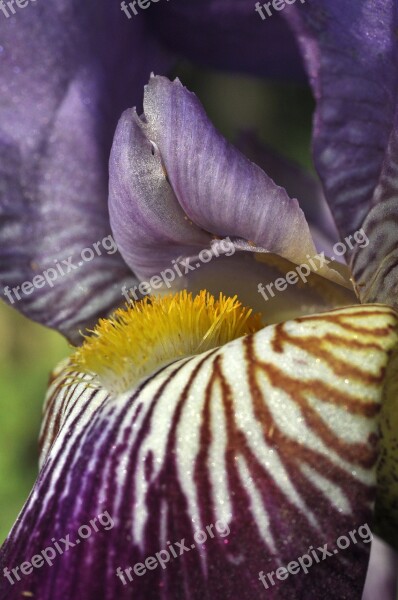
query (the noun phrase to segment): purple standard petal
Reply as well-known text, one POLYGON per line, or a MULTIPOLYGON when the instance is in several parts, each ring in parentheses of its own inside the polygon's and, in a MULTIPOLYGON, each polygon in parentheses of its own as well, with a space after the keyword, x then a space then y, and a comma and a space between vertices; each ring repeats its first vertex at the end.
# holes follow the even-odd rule
POLYGON ((110 178, 109 201, 111 224, 119 246, 126 261, 138 276, 144 277, 159 272, 166 266, 170 266, 172 260, 181 255, 188 256, 196 254, 198 250, 209 245, 211 236, 192 223, 187 217, 179 203, 168 180, 158 147, 146 135, 145 126, 136 113, 135 108, 125 112, 119 122, 116 132, 110 160, 110 178))
POLYGON ((398 185, 397 181, 398 167, 398 112, 385 157, 381 178, 373 199, 373 205, 363 224, 363 229, 371 243, 363 250, 356 249, 352 255, 351 266, 360 298, 365 302, 380 302, 387 303, 398 309, 398 185))
POLYGON ((321 184, 318 179, 298 164, 280 155, 270 147, 262 143, 253 132, 248 131, 240 134, 237 147, 251 160, 257 164, 279 185, 285 188, 290 197, 297 198, 309 224, 311 233, 318 251, 324 251, 327 256, 332 256, 334 252, 332 247, 334 243, 339 241, 339 236, 330 211, 324 196, 321 184))
POLYGON ((398 168, 397 115, 398 72, 396 66, 398 60, 397 47, 398 8, 395 0, 381 0, 376 3, 371 0, 347 3, 343 0, 308 0, 305 4, 292 7, 284 12, 297 34, 317 102, 314 125, 314 153, 316 165, 323 182, 327 198, 342 236, 351 235, 362 226, 370 240, 369 246, 364 249, 356 247, 350 253, 350 264, 361 300, 387 302, 397 307, 398 283, 398 215, 397 172, 398 168))
POLYGON ((305 217, 296 200, 291 200, 285 190, 277 185, 257 166, 251 162, 221 136, 212 125, 195 95, 191 93, 177 80, 173 82, 163 77, 151 77, 144 96, 144 114, 140 123, 134 111, 129 111, 123 116, 116 133, 111 159, 110 180, 110 212, 112 228, 121 253, 130 267, 142 277, 156 273, 154 258, 147 255, 147 249, 157 250, 156 269, 169 266, 170 256, 178 257, 184 252, 189 241, 199 244, 202 240, 208 244, 212 236, 239 238, 250 242, 237 247, 257 248, 280 255, 297 263, 304 262, 316 252, 305 217), (140 241, 140 248, 136 247, 136 236, 140 241), (170 249, 176 247, 177 240, 181 248, 170 249))
POLYGON ((65 371, 58 371, 49 390, 42 434, 42 468, 37 483, 2 551, 1 571, 4 577, 0 600, 17 600, 24 591, 41 600, 132 600, 252 600, 263 595, 273 600, 361 598, 369 554, 371 505, 374 495, 378 415, 387 356, 396 340, 396 316, 389 307, 356 306, 277 324, 217 349, 169 365, 134 389, 112 397, 103 389, 90 389, 89 379, 65 388, 65 371), (52 564, 25 565, 44 550, 52 564), (291 575, 276 570, 293 562, 291 575), (11 570, 25 562, 24 573, 17 571, 20 581, 11 570), (261 571, 265 579, 268 590, 258 577, 261 571))
POLYGON ((265 23, 255 10, 255 2, 251 0, 189 0, 174 0, 170 3, 161 2, 148 15, 155 27, 160 38, 174 51, 202 65, 234 72, 243 72, 259 76, 291 81, 306 81, 305 73, 295 39, 282 18, 277 13, 265 23))
POLYGON ((0 175, 0 279, 2 287, 19 288, 6 294, 1 288, 1 296, 31 318, 61 331, 75 340, 77 330, 95 320, 121 300, 120 285, 131 273, 110 241, 102 245, 102 240, 111 234, 107 205, 108 159, 114 128, 122 110, 139 99, 138 94, 151 69, 160 64, 158 51, 140 20, 130 23, 122 15, 119 5, 102 0, 93 7, 83 3, 62 0, 56 4, 34 3, 10 19, 1 17, 0 90, 0 175), (43 279, 43 272, 50 269, 49 282, 43 279), (81 251, 89 248, 82 258, 81 251), (92 251, 96 257, 89 260, 92 251))

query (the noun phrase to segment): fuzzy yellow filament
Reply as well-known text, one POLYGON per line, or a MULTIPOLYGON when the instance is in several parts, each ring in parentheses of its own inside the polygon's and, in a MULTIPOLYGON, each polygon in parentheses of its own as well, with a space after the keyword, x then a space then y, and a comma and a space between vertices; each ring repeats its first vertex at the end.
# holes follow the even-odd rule
POLYGON ((204 290, 194 297, 185 290, 178 293, 160 297, 147 297, 137 303, 127 305, 125 309, 118 309, 109 319, 101 319, 95 328, 85 338, 83 345, 75 350, 70 361, 71 372, 92 375, 92 384, 102 386, 114 393, 121 393, 132 388, 141 380, 161 367, 181 358, 188 357, 220 346, 232 340, 257 331, 263 327, 259 314, 253 315, 251 309, 243 307, 236 297, 226 297, 221 294, 217 299, 204 290))

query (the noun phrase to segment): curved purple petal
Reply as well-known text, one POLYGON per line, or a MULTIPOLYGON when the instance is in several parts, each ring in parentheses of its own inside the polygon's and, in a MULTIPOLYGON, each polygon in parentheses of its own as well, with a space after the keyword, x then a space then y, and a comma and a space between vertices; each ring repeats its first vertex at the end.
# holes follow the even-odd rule
POLYGON ((138 100, 141 87, 153 68, 160 65, 158 50, 141 21, 130 23, 123 16, 118 5, 102 0, 94 6, 68 0, 62 0, 56 4, 40 3, 29 5, 9 19, 1 17, 0 78, 0 175, 0 280, 3 288, 19 288, 6 294, 2 289, 2 297, 31 318, 61 331, 75 340, 77 330, 93 321, 123 299, 120 292, 121 282, 132 275, 118 252, 107 241, 110 253, 101 245, 102 240, 111 234, 107 205, 108 159, 114 128, 121 111, 138 100), (43 282, 43 272, 48 271, 53 282, 43 282), (82 257, 81 252, 86 248, 91 249, 82 257), (88 260, 93 251, 96 258, 88 260))
POLYGON ((212 125, 195 95, 189 92, 178 80, 171 82, 166 77, 152 77, 145 89, 143 118, 140 123, 134 111, 127 112, 122 118, 115 137, 111 161, 109 202, 112 228, 121 253, 131 268, 142 276, 151 275, 155 272, 153 260, 162 268, 170 266, 171 250, 175 259, 183 253, 191 238, 197 244, 212 238, 203 232, 219 237, 240 238, 265 251, 280 255, 297 263, 304 262, 316 253, 307 222, 296 200, 290 199, 285 190, 277 185, 258 167, 252 163, 222 137, 212 125), (157 251, 156 259, 147 256, 147 250, 151 247, 157 251), (146 241, 140 248, 136 247, 135 236, 146 241), (164 232, 159 243, 160 225, 164 232), (176 240, 182 245, 176 248, 176 240), (188 221, 182 226, 184 218, 188 221))
POLYGON ((371 242, 365 250, 354 252, 350 263, 355 278, 357 288, 362 301, 367 302, 377 301, 387 303, 398 309, 398 187, 397 183, 398 163, 398 111, 387 150, 380 180, 373 199, 373 205, 363 224, 363 228, 371 242))
POLYGON ((394 332, 397 320, 392 310, 381 306, 356 306, 275 325, 210 352, 174 363, 142 383, 137 389, 112 398, 104 389, 92 390, 87 381, 64 387, 65 372, 59 371, 49 390, 42 439, 42 469, 34 489, 1 553, 4 578, 0 600, 19 598, 23 591, 43 600, 75 598, 82 600, 202 600, 250 600, 263 594, 274 600, 336 598, 360 599, 365 578, 371 537, 369 526, 375 481, 377 419, 387 355, 398 338, 394 332), (293 562, 291 576, 276 570, 293 562), (306 554, 307 572, 297 560, 306 554), (258 577, 272 572, 271 579, 265 577, 267 588, 258 577), (48 560, 39 560, 43 549, 48 560))
POLYGON ((314 126, 314 157, 336 220, 343 234, 347 234, 360 227, 371 207, 373 193, 378 183, 395 113, 398 76, 395 66, 396 62, 397 41, 395 36, 396 20, 396 2, 392 0, 381 0, 377 5, 370 0, 348 4, 342 0, 307 0, 305 5, 298 5, 285 12, 296 31, 317 103, 314 126))
POLYGON ((174 51, 202 65, 234 72, 243 72, 258 76, 291 81, 306 82, 306 76, 295 39, 282 18, 276 13, 267 22, 263 22, 256 11, 254 0, 192 0, 188 3, 184 0, 174 0, 170 3, 162 2, 148 15, 156 28, 158 36, 174 51))
POLYGON ((395 0, 381 0, 377 4, 370 0, 348 3, 343 0, 307 0, 305 4, 292 7, 284 12, 296 33, 300 44, 317 102, 314 125, 314 154, 316 166, 324 184, 326 196, 342 236, 351 235, 362 226, 372 243, 365 249, 355 248, 350 254, 350 264, 361 300, 369 302, 373 301, 386 302, 397 307, 398 281, 397 227, 398 211, 396 176, 398 160, 397 130, 398 58, 398 44, 396 32, 398 25, 398 8, 395 0))
POLYGON ((333 256, 332 245, 339 240, 339 235, 324 196, 321 184, 318 179, 298 164, 278 154, 275 150, 261 142, 254 133, 248 131, 240 135, 237 146, 247 157, 258 165, 279 185, 285 188, 290 197, 297 198, 308 222, 312 236, 318 251, 324 251, 327 256, 333 256))
POLYGON ((109 209, 112 228, 124 258, 138 276, 143 277, 159 272, 163 268, 171 265, 171 261, 180 255, 189 256, 194 255, 201 249, 209 245, 212 237, 189 220, 179 203, 169 182, 158 147, 147 136, 144 124, 136 114, 135 109, 124 111, 116 131, 110 159, 109 209))

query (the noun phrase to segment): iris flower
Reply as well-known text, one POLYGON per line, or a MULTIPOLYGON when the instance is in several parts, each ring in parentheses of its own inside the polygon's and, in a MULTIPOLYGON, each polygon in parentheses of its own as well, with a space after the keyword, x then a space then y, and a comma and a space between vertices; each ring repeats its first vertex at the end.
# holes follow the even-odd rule
MULTIPOLYGON (((3 585, 0 598, 78 599, 144 599, 361 598, 369 561, 370 525, 397 548, 397 331, 396 68, 396 6, 391 0, 348 7, 340 0, 308 0, 306 5, 286 7, 284 16, 298 39, 317 103, 313 131, 315 163, 347 253, 348 268, 327 259, 319 221, 309 226, 297 200, 223 138, 209 121, 198 99, 178 81, 152 75, 144 91, 143 110, 126 109, 118 122, 109 161, 109 212, 106 167, 116 116, 135 101, 149 70, 165 71, 164 54, 151 36, 158 24, 143 32, 143 20, 121 25, 104 3, 88 12, 65 1, 57 4, 58 27, 50 32, 42 19, 54 8, 38 6, 32 27, 24 13, 7 26, 3 64, 7 77, 1 109, 2 187, 1 280, 10 290, 112 233, 120 252, 100 256, 62 278, 12 302, 25 314, 64 333, 76 346, 70 359, 55 370, 49 384, 41 435, 40 473, 31 494, 2 550, 3 585), (168 289, 146 296, 159 273, 177 266, 183 269, 168 289), (285 278, 289 285, 265 301, 258 287, 285 278), (111 48, 104 47, 104 24, 119 31, 111 48), (306 281, 289 282, 302 264, 311 265, 306 281), (122 289, 141 296, 123 307, 122 289), (133 43, 142 60, 129 63, 133 43), (204 250, 214 253, 211 261, 200 261, 204 250)), ((199 47, 197 33, 182 35, 189 21, 209 28, 210 47, 217 30, 216 14, 246 24, 248 2, 185 8, 175 0, 173 30, 157 34, 172 49, 194 57, 199 47)), ((244 50, 237 68, 270 74, 270 60, 251 62, 244 50)), ((234 67, 230 53, 220 54, 217 66, 234 67)), ((260 21, 250 46, 265 38, 260 21)), ((213 53, 205 51, 203 61, 210 62, 213 53)))

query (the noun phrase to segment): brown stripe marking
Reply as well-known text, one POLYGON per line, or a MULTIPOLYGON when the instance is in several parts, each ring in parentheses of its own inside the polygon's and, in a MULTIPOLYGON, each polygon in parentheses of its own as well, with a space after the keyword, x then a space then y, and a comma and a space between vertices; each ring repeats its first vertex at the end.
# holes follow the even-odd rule
MULTIPOLYGON (((259 370, 265 373, 273 387, 283 390, 299 407, 309 428, 316 433, 326 446, 332 446, 336 453, 344 459, 367 468, 374 465, 377 457, 374 447, 374 439, 369 439, 367 444, 353 444, 342 441, 327 425, 311 406, 305 394, 314 394, 314 389, 311 382, 306 382, 303 386, 301 381, 290 377, 274 365, 260 361, 255 354, 252 336, 248 336, 245 341, 249 373, 249 378, 251 385, 258 389, 258 393, 261 394, 257 379, 259 370)), ((353 403, 352 398, 343 392, 336 391, 326 384, 318 384, 326 394, 331 394, 333 398, 340 397, 339 405, 348 407, 353 414, 358 414, 368 417, 378 412, 379 407, 372 404, 369 413, 365 405, 361 406, 358 400, 353 403)), ((271 418, 276 431, 277 425, 272 418, 270 412, 267 408, 267 420, 271 418)))
POLYGON ((313 336, 294 336, 287 333, 283 324, 280 324, 275 327, 275 333, 272 342, 273 351, 280 353, 284 352, 284 346, 289 344, 298 347, 314 357, 323 359, 334 373, 339 376, 344 375, 344 376, 361 382, 365 381, 369 385, 379 385, 383 380, 385 371, 383 368, 378 375, 373 375, 368 372, 348 363, 342 359, 335 356, 327 347, 328 342, 336 347, 344 347, 367 350, 374 350, 383 351, 382 347, 374 343, 364 343, 346 338, 342 338, 333 334, 323 334, 319 337, 313 336))

